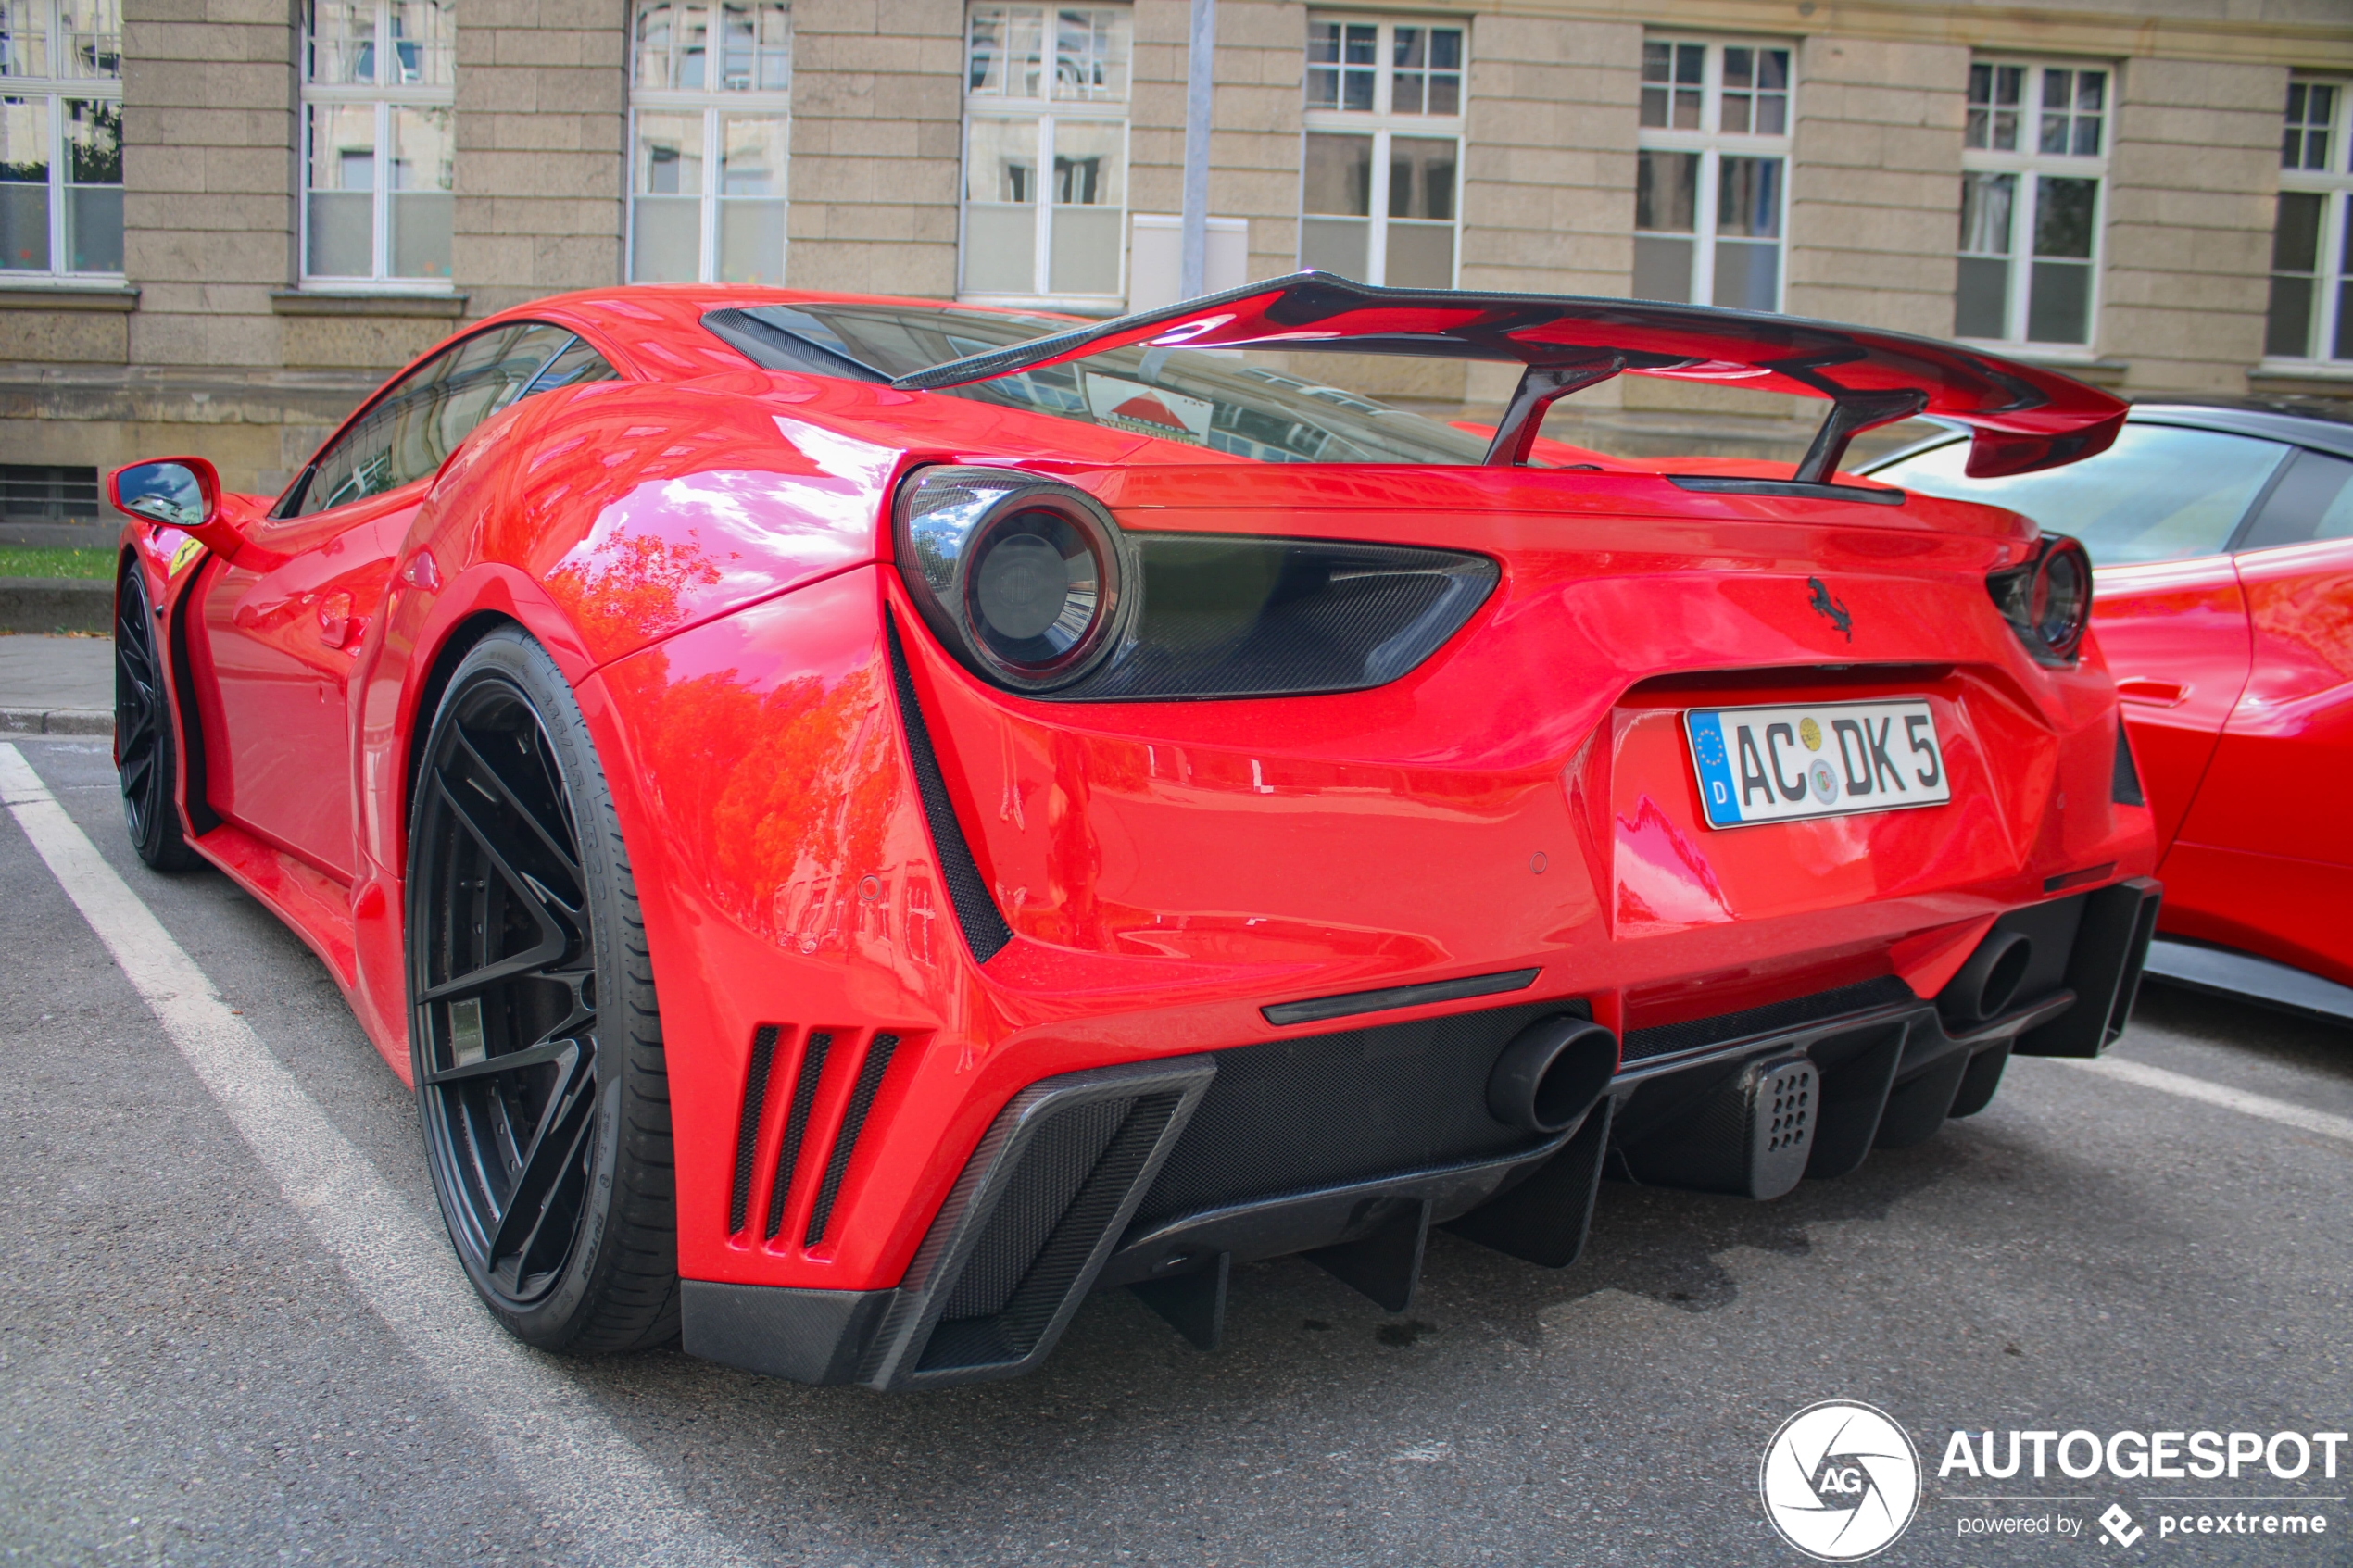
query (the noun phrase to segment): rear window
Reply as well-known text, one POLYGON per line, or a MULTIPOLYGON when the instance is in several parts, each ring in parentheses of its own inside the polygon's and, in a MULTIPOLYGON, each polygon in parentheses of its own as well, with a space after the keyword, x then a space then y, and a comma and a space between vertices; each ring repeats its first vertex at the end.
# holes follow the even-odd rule
MULTIPOLYGON (((1118 349, 950 390, 946 394, 1165 439, 1261 462, 1478 464, 1485 456, 1486 439, 1363 395, 1245 362, 1239 352, 1139 348, 1118 349)), ((861 366, 890 378, 1070 329, 1067 319, 938 307, 812 304, 716 312, 706 324, 766 369, 854 374, 861 366)))
POLYGON ((2238 524, 2288 449, 2284 444, 2218 432, 2128 421, 2108 452, 2057 469, 2002 478, 1972 479, 1963 472, 1970 443, 1959 440, 1903 458, 1871 470, 1871 477, 1914 491, 2004 507, 2030 517, 2045 531, 2071 535, 2082 543, 2095 565, 2120 565, 2218 554, 2227 549, 2238 524))

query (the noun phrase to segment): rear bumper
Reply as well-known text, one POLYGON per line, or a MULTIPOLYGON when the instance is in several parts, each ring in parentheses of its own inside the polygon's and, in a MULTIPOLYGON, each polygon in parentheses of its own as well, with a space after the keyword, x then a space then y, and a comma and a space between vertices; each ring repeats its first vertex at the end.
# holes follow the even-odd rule
POLYGON ((1986 1016, 1968 967, 1931 1002, 1892 976, 1629 1035, 1609 1091, 1579 1123, 1545 1136, 1516 1132, 1485 1114, 1487 1078, 1504 1047, 1533 1021, 1581 1008, 1570 999, 1529 1002, 1050 1077, 1015 1095, 970 1158, 897 1288, 837 1292, 686 1281, 682 1329, 688 1352, 796 1380, 903 1390, 1016 1375, 1040 1363, 1088 1292, 1130 1285, 1199 1344, 1216 1342, 1231 1263, 1302 1252, 1395 1311, 1409 1304, 1431 1224, 1549 1267, 1575 1260, 1602 1176, 1760 1198, 1854 1170, 1874 1148, 1906 1148, 1990 1100, 2010 1054, 2095 1056, 2120 1034, 2136 993, 2159 904, 2156 883, 2137 878, 2012 912, 1982 938, 1981 953, 2026 943, 2022 982, 1986 1016))

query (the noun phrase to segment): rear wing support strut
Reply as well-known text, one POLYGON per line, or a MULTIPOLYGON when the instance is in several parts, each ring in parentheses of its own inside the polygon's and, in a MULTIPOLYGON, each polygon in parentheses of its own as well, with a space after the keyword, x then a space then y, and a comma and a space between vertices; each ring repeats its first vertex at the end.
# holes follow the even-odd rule
POLYGON ((1620 373, 1627 365, 1623 355, 1614 355, 1601 360, 1579 365, 1529 365, 1521 376, 1483 460, 1487 466, 1524 466, 1550 406, 1557 399, 1620 373))
POLYGON ((1833 396, 1831 408, 1792 477, 1794 483, 1831 483, 1853 437, 1867 430, 1918 416, 1929 403, 1927 392, 1917 389, 1893 389, 1874 391, 1838 391, 1833 396))

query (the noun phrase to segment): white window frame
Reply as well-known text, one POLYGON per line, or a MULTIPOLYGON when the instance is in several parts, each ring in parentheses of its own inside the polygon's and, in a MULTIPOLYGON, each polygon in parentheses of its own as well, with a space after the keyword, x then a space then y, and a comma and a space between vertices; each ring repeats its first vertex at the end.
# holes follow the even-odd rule
POLYGON ((379 82, 366 84, 314 83, 311 80, 312 44, 307 6, 297 31, 297 72, 300 88, 297 135, 298 276, 301 289, 326 292, 446 295, 455 293, 454 264, 450 277, 400 277, 392 274, 391 157, 392 112, 396 107, 445 108, 451 112, 454 158, 455 86, 455 44, 452 40, 452 82, 442 86, 385 84, 380 80, 392 41, 392 0, 375 0, 374 56, 379 82), (310 117, 315 107, 371 105, 374 111, 371 180, 371 274, 314 274, 309 270, 312 181, 311 161, 316 149, 310 117))
POLYGON ((1963 147, 1963 173, 2007 173, 2018 176, 2011 222, 2005 324, 2014 329, 2010 336, 1961 338, 2009 350, 2028 350, 2042 358, 2090 360, 2097 358, 2102 309, 2106 229, 2109 197, 2108 165, 2120 105, 2120 70, 2110 60, 2047 59, 1991 54, 1973 56, 1969 65, 2023 69, 2026 72, 2020 98, 2020 148, 2010 151, 1963 147), (2040 180, 2044 177, 2089 180, 2095 184, 2085 317, 2084 342, 2037 341, 2028 335, 2040 180), (2095 155, 2039 153, 2045 76, 2048 70, 2097 71, 2105 75, 2099 152, 2095 155))
POLYGON ((2259 369, 2299 374, 2353 375, 2353 355, 2339 357, 2330 352, 2341 329, 2347 282, 2353 281, 2353 247, 2348 246, 2347 229, 2353 206, 2353 77, 2296 76, 2291 86, 2334 88, 2334 102, 2324 169, 2288 168, 2284 148, 2280 193, 2314 194, 2322 197, 2314 280, 2314 296, 2305 355, 2295 357, 2265 355, 2259 369))
MULTIPOLYGON (((648 0, 633 0, 628 10, 628 46, 632 86, 625 153, 627 159, 623 272, 635 283, 638 191, 635 188, 639 113, 701 114, 703 125, 702 186, 699 194, 698 282, 718 282, 723 169, 722 116, 769 116, 780 121, 787 154, 774 198, 786 203, 788 227, 791 125, 792 27, 787 11, 786 80, 783 87, 730 89, 724 86, 691 89, 647 87, 637 83, 641 52, 637 42, 648 0)), ((790 250, 788 236, 777 263, 779 281, 786 276, 790 250)), ((719 52, 715 48, 706 57, 707 75, 719 52)), ((708 9, 718 11, 718 0, 712 0, 708 9)))
MULTIPOLYGON (((1692 232, 1635 230, 1636 234, 1691 241, 1694 248, 1688 302, 1714 303, 1721 166, 1725 156, 1780 160, 1775 296, 1769 309, 1779 313, 1785 306, 1792 245, 1791 223, 1794 132, 1799 94, 1797 44, 1794 40, 1676 32, 1646 33, 1643 44, 1704 46, 1702 123, 1696 130, 1637 126, 1637 152, 1699 153, 1700 157, 1692 232), (1787 102, 1783 132, 1776 135, 1720 130, 1724 87, 1724 51, 1727 47, 1780 51, 1788 55, 1787 102)), ((1745 236, 1735 236, 1742 243, 1755 243, 1745 236)))
MULTIPOLYGON (((1048 308, 1085 314, 1116 314, 1126 307, 1130 260, 1127 240, 1132 212, 1131 116, 1135 83, 1133 6, 1127 4, 1090 3, 1065 7, 1043 0, 1044 28, 1039 82, 1047 96, 1028 97, 976 94, 970 91, 975 3, 966 5, 959 71, 964 88, 958 177, 958 302, 990 306, 1048 308), (1038 138, 1037 187, 1032 203, 1035 230, 1031 291, 980 291, 965 288, 972 128, 974 119, 1034 122, 1038 138), (1122 200, 1119 209, 1118 286, 1112 294, 1057 293, 1051 289, 1053 211, 1054 155, 1056 125, 1061 122, 1117 125, 1122 200), (1128 95, 1117 100, 1061 99, 1050 95, 1056 72, 1054 25, 1058 9, 1125 10, 1129 13, 1128 95)), ((999 4, 1021 5, 1027 0, 992 0, 999 4)))
MULTIPOLYGON (((50 265, 43 270, 0 268, 0 287, 120 283, 126 277, 122 270, 78 270, 70 268, 66 215, 69 181, 65 105, 69 100, 113 104, 120 118, 122 96, 120 6, 109 9, 117 31, 77 35, 100 41, 94 49, 100 58, 115 61, 112 74, 73 75, 63 69, 70 54, 56 0, 34 0, 31 8, 41 25, 47 69, 43 74, 0 74, 0 98, 44 101, 47 124, 47 242, 50 265)), ((0 72, 14 62, 0 59, 0 72)))
MULTIPOLYGON (((1317 10, 1307 13, 1307 22, 1376 27, 1374 106, 1369 111, 1304 107, 1307 88, 1303 78, 1299 210, 1303 255, 1306 162, 1304 135, 1315 133, 1371 136, 1372 145, 1365 277, 1355 281, 1377 285, 1386 283, 1392 143, 1398 135, 1425 140, 1452 140, 1455 145, 1451 274, 1446 287, 1459 286, 1463 253, 1466 130, 1471 78, 1471 20, 1469 15, 1391 15, 1317 10), (1393 112, 1394 31, 1400 26, 1458 31, 1462 36, 1459 112, 1451 116, 1393 112)), ((1407 220, 1417 224, 1433 220, 1407 220)))

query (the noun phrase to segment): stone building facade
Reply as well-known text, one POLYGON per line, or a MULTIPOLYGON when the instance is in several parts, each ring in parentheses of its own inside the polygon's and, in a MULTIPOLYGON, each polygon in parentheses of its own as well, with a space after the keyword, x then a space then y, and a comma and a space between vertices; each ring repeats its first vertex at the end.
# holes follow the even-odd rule
MULTIPOLYGON (((1141 303, 1179 204, 1189 0, 1050 5, 974 0, 0 0, 0 478, 15 514, 75 515, 92 470, 159 451, 208 455, 233 486, 272 489, 383 374, 474 318, 543 294, 619 282, 711 277, 1109 313, 1141 303)), ((1451 0, 1371 5, 1219 0, 1210 196, 1231 282, 1318 264, 1382 282, 1702 299, 1985 342, 2124 391, 2353 393, 2353 25, 2342 0, 2085 0, 2030 8, 1965 0, 1451 0)), ((1390 361, 1325 373, 1434 407, 1479 407, 1504 391, 1460 369, 1390 361)), ((1696 428, 1722 411, 1691 389, 1648 383, 1604 387, 1596 409, 1696 428)))

